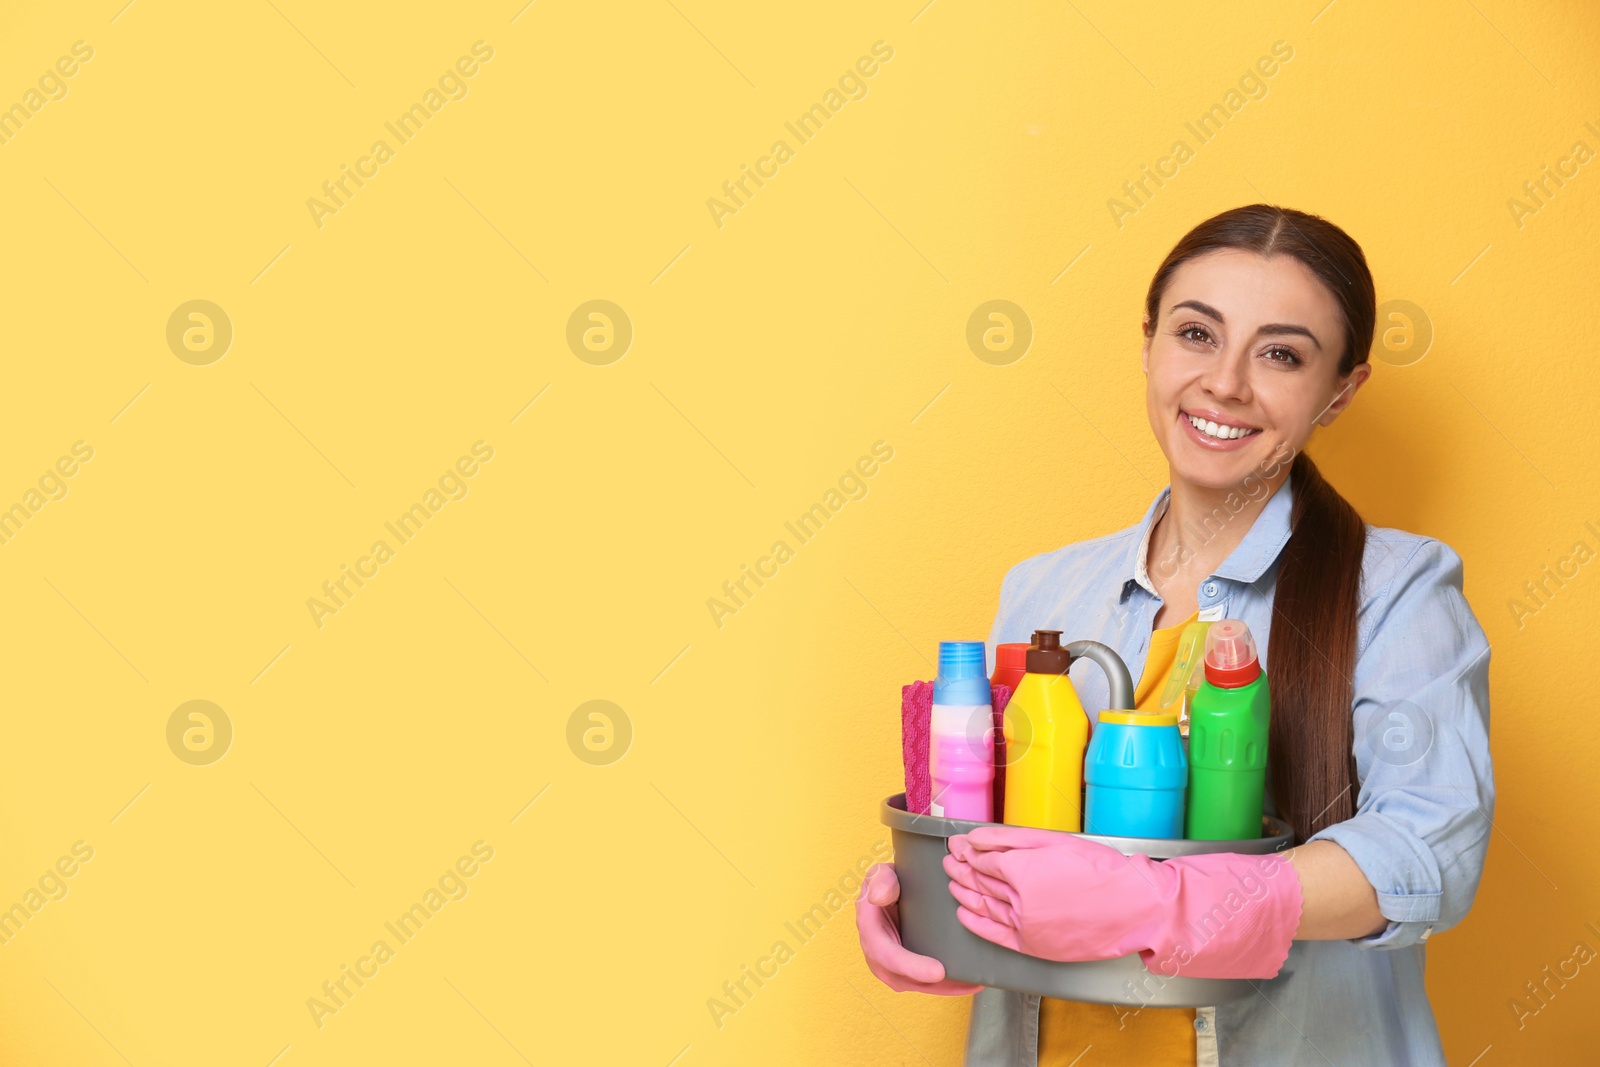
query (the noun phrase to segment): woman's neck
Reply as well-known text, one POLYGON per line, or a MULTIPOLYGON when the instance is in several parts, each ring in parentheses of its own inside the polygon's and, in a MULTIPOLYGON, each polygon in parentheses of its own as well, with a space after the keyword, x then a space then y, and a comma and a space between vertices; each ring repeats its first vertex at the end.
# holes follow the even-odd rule
POLYGON ((1172 475, 1168 507, 1152 533, 1146 566, 1153 582, 1164 592, 1169 583, 1180 589, 1192 590, 1200 579, 1212 573, 1233 552, 1289 473, 1287 465, 1272 479, 1256 481, 1250 493, 1239 487, 1219 489, 1196 485, 1172 475))

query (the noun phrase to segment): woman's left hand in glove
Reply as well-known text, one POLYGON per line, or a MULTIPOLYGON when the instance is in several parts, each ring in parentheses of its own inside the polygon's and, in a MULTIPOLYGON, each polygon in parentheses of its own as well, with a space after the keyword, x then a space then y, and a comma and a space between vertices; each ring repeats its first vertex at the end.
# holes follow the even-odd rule
POLYGON ((1021 953, 1058 961, 1102 960, 1138 953, 1148 970, 1167 977, 1270 978, 1279 973, 1302 914, 1302 889, 1294 867, 1283 854, 1253 855, 1218 853, 1156 861, 1142 855, 1130 856, 1079 835, 1014 826, 986 826, 949 839, 949 853, 943 861, 962 924, 973 933, 1021 953))

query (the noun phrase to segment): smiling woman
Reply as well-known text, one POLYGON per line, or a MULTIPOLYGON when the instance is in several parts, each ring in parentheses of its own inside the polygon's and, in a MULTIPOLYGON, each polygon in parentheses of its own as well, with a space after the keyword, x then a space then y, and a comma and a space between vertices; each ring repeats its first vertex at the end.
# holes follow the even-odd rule
POLYGON ((1316 425, 1331 425, 1372 371, 1365 361, 1344 368, 1342 353, 1334 351, 1334 340, 1344 335, 1343 312, 1317 275, 1292 255, 1265 256, 1241 248, 1203 252, 1170 269, 1166 288, 1173 301, 1164 312, 1147 310, 1142 361, 1148 379, 1147 406, 1153 431, 1172 465, 1197 487, 1231 487, 1285 448, 1297 456, 1316 425), (1223 306, 1235 317, 1231 327, 1223 306))
MULTIPOLYGON (((1130 868, 1128 856, 1098 843, 1005 824, 950 838, 944 865, 962 926, 994 943, 1067 963, 1159 950, 1167 933, 1225 917, 1185 967, 1184 976, 1251 980, 1260 996, 1214 1007, 1116 1009, 948 979, 940 961, 908 952, 891 931, 899 886, 892 869, 876 870, 857 906, 863 947, 874 973, 893 988, 947 995, 974 994, 965 1063, 1019 1067, 1068 1067, 1092 1047, 1099 1063, 1444 1064, 1423 979, 1426 939, 1464 919, 1481 878, 1495 796, 1488 742, 1488 643, 1462 592, 1462 559, 1440 540, 1366 524, 1304 453, 1314 431, 1339 419, 1367 379, 1376 316, 1374 283, 1361 248, 1338 226, 1304 212, 1260 203, 1227 211, 1198 225, 1167 254, 1147 289, 1140 352, 1149 425, 1169 464, 1169 482, 1135 525, 1020 561, 1004 576, 990 649, 1048 627, 1107 644, 1154 684, 1171 671, 1176 641, 1160 641, 1190 620, 1238 619, 1256 636, 1272 694, 1265 808, 1293 826, 1295 847, 1276 856, 1268 891, 1257 900, 1246 888, 1256 858, 1227 852, 1130 868), (1418 744, 1395 738, 1396 717, 1407 723, 1418 744)), ((1091 675, 1073 679, 1086 707, 1111 707, 1104 684, 1091 675)))

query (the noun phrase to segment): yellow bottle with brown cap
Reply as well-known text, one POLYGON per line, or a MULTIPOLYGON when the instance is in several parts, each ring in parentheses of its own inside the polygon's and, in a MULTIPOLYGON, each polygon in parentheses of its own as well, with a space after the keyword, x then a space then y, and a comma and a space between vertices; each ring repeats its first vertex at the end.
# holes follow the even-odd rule
POLYGON ((1092 659, 1107 675, 1110 707, 1132 709, 1134 689, 1127 667, 1114 650, 1096 641, 1078 641, 1063 647, 1058 630, 1036 630, 1026 656, 1025 673, 1004 711, 1003 731, 1006 741, 1004 820, 1009 824, 1075 832, 1082 830, 1083 774, 1091 723, 1067 673, 1075 657, 1092 659))
POLYGON ((1033 643, 1027 652, 1025 674, 1004 711, 1003 731, 1006 740, 1005 821, 1010 824, 1065 831, 1081 831, 1082 768, 1090 730, 1089 720, 1067 673, 1072 657, 1060 643, 1061 631, 1035 630, 1033 643))

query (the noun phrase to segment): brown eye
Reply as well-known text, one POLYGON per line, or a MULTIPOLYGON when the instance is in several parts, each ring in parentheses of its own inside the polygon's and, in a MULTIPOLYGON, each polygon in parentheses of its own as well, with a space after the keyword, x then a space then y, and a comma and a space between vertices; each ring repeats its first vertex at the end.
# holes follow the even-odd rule
POLYGON ((1297 355, 1290 349, 1279 347, 1275 347, 1268 350, 1265 354, 1270 361, 1288 365, 1298 365, 1302 362, 1297 355))

